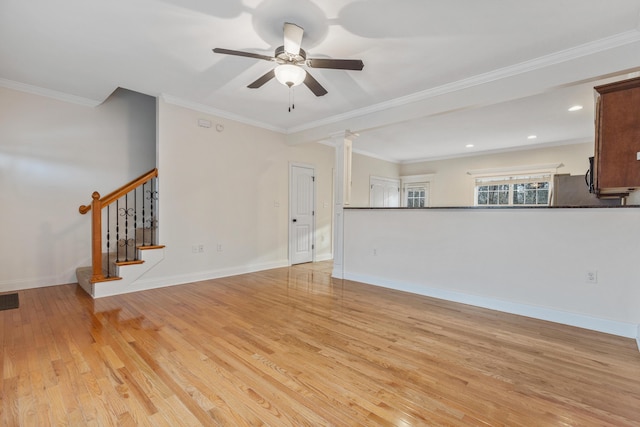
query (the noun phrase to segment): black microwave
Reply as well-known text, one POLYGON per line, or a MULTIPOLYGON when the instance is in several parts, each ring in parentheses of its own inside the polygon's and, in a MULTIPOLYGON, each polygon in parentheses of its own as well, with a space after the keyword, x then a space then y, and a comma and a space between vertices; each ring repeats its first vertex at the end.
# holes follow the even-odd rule
POLYGON ((593 183, 594 173, 594 157, 592 156, 593 157, 589 157, 589 168, 586 173, 585 176, 585 182, 588 188, 590 194, 591 193, 595 193, 594 182, 593 183))

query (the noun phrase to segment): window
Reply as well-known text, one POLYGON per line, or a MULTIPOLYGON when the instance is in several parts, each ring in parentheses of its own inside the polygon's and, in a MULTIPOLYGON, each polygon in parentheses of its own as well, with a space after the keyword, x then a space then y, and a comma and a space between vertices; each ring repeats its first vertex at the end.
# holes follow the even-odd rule
POLYGON ((477 192, 476 205, 509 205, 509 197, 510 185, 482 185, 477 187, 477 192))
POLYGON ((551 175, 538 175, 536 176, 520 176, 488 177, 476 179, 476 189, 475 206, 542 206, 549 205, 551 188, 551 175))
POLYGON ((429 207, 430 180, 434 178, 434 174, 422 174, 420 175, 411 175, 401 176, 401 186, 402 190, 401 205, 402 207, 415 208, 420 208, 429 207))
POLYGON ((541 182, 534 182, 513 184, 513 205, 549 205, 549 193, 550 185, 549 181, 543 181, 541 182))
POLYGON ((406 195, 406 207, 415 208, 420 208, 425 207, 426 191, 426 186, 417 186, 413 185, 405 187, 406 195))

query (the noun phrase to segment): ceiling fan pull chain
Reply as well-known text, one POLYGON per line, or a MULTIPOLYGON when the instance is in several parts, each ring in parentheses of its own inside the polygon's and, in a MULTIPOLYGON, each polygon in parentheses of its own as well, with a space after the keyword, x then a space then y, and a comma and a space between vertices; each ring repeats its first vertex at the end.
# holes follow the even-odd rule
POLYGON ((295 103, 294 91, 293 87, 290 86, 289 89, 289 105, 288 112, 291 112, 292 109, 295 109, 295 106, 294 101, 295 103))

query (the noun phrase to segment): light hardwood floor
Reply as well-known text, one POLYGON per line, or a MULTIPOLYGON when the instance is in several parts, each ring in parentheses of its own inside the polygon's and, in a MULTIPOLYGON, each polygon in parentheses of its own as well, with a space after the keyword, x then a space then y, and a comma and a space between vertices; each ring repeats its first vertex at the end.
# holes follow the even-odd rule
POLYGON ((19 292, 21 308, 0 312, 2 387, 0 394, 0 426, 90 425, 227 426, 257 425, 291 426, 352 425, 414 426, 418 425, 565 426, 640 426, 640 353, 632 340, 346 281, 330 279, 331 263, 317 263, 94 300, 74 284, 19 292))

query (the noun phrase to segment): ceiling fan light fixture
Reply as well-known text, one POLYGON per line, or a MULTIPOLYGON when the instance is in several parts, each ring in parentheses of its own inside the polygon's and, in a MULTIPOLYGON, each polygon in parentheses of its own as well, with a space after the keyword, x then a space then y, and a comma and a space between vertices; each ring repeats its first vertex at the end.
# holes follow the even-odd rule
POLYGON ((305 80, 307 72, 301 67, 296 65, 290 64, 280 64, 275 69, 275 76, 278 81, 284 85, 291 87, 296 86, 302 83, 305 80))

